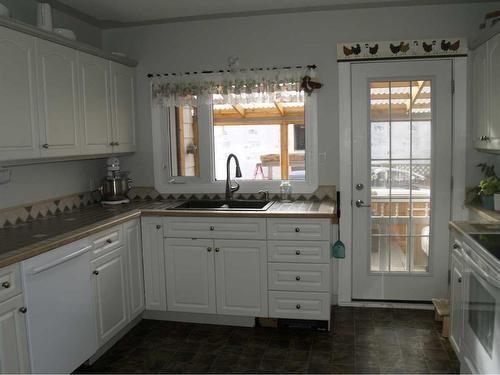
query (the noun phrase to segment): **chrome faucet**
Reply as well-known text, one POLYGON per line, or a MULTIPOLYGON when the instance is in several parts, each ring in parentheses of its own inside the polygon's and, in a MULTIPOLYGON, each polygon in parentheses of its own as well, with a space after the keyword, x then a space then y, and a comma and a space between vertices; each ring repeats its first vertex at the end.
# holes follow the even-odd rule
POLYGON ((233 154, 232 153, 228 156, 227 161, 227 170, 226 185, 225 200, 229 200, 233 199, 233 193, 237 191, 240 187, 238 183, 234 181, 235 186, 232 185, 230 177, 230 162, 232 158, 234 158, 236 165, 236 177, 241 178, 242 176, 241 170, 239 164, 238 158, 233 154))

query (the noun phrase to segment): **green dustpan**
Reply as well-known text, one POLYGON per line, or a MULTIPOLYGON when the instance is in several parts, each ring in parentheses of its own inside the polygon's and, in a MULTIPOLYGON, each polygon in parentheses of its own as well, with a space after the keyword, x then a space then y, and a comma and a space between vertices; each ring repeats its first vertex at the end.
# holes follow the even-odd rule
POLYGON ((332 254, 334 258, 342 259, 345 258, 345 247, 344 243, 340 240, 340 220, 339 222, 340 216, 340 192, 337 192, 337 198, 336 205, 337 209, 336 212, 338 223, 337 228, 338 226, 338 238, 336 242, 334 244, 332 248, 332 254))

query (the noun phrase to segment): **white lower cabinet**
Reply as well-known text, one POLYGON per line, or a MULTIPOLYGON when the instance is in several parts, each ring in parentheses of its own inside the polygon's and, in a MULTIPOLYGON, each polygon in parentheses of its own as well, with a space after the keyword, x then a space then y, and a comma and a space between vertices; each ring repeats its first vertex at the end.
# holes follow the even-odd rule
POLYGON ((449 340, 458 357, 460 357, 462 337, 464 326, 463 285, 464 262, 461 252, 461 239, 456 232, 452 232, 451 245, 451 276, 450 305, 451 309, 450 314, 450 331, 449 340))
POLYGON ((29 362, 27 337, 24 304, 22 295, 19 295, 0 303, 0 373, 27 373, 29 370, 29 362))
POLYGON ((215 262, 217 314, 264 317, 268 315, 267 282, 267 246, 266 241, 234 240, 214 240, 215 262))
POLYGON ((208 239, 167 239, 165 241, 165 263, 167 287, 167 307, 169 311, 177 311, 201 313, 216 313, 215 290, 214 256, 213 241, 208 239))
POLYGON ((106 342, 128 324, 128 312, 126 288, 127 288, 125 259, 126 255, 124 247, 120 247, 91 262, 91 268, 93 276, 93 287, 96 313, 98 337, 98 344, 102 345, 106 342))
POLYGON ((140 219, 136 219, 131 221, 124 223, 123 227, 127 254, 127 275, 129 295, 129 315, 131 320, 135 318, 143 312, 145 308, 144 283, 143 261, 142 244, 140 219))

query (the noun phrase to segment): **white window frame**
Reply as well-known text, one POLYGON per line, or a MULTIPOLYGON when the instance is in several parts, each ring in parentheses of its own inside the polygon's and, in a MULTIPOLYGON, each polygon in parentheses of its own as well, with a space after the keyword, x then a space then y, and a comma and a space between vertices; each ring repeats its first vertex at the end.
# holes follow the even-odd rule
MULTIPOLYGON (((215 180, 215 171, 213 166, 214 158, 213 129, 212 123, 213 119, 212 106, 208 104, 206 98, 199 98, 198 113, 200 176, 196 177, 171 176, 170 155, 169 126, 165 126, 171 118, 167 115, 169 111, 167 107, 152 106, 152 130, 155 189, 161 194, 200 193, 215 194, 213 193, 225 194, 225 180, 215 180), (210 140, 210 142, 201 142, 204 140, 210 140)), ((314 192, 318 186, 318 127, 317 104, 317 92, 305 97, 306 148, 305 152, 306 160, 306 179, 302 181, 291 181, 293 193, 306 194, 314 192)), ((248 180, 236 179, 240 185, 239 193, 255 193, 260 190, 267 190, 271 193, 279 193, 281 180, 248 180)), ((233 163, 231 167, 232 178, 234 179, 235 168, 233 163)))

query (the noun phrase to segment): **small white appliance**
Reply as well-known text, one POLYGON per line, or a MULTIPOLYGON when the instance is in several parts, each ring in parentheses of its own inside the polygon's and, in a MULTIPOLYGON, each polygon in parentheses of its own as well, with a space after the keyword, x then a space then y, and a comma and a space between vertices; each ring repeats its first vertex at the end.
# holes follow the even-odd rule
POLYGON ((465 306, 463 345, 463 372, 478 373, 500 373, 500 234, 473 234, 469 236, 475 241, 464 242, 462 251, 465 262, 464 283, 464 302, 465 306))
POLYGON ((43 30, 51 32, 53 28, 52 21, 52 14, 51 5, 48 3, 39 3, 37 6, 37 27, 43 30))

